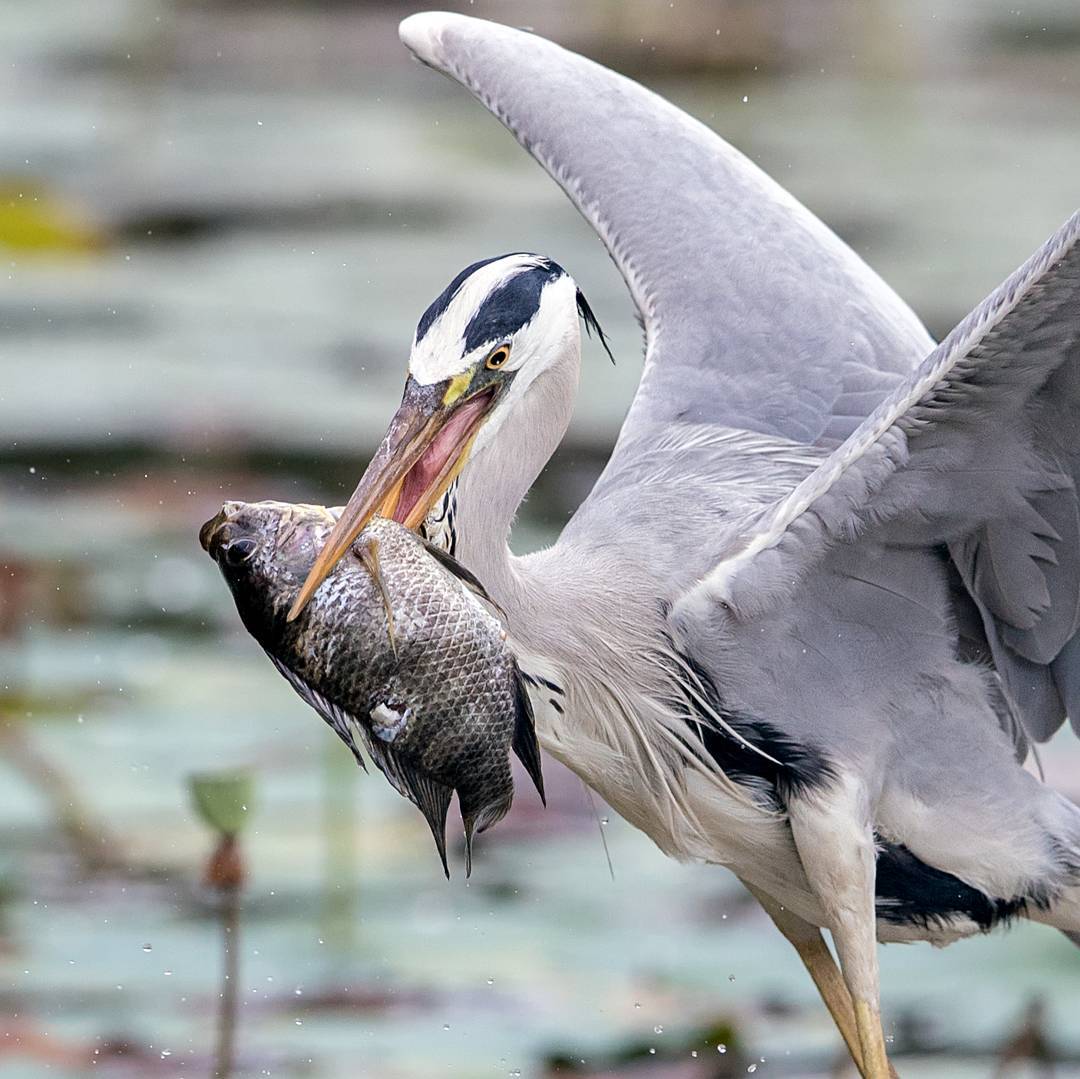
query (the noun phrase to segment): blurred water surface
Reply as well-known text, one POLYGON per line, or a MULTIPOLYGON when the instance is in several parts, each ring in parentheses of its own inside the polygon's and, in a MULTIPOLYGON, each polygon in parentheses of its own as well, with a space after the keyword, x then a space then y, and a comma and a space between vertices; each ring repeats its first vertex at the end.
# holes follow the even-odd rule
MULTIPOLYGON (((793 954, 723 870, 675 866, 619 820, 595 819, 581 784, 548 762, 553 807, 542 814, 524 787, 513 817, 484 839, 472 881, 443 882, 423 821, 376 777, 363 777, 247 640, 194 533, 225 497, 343 500, 394 407, 415 318, 462 264, 503 250, 532 249, 552 255, 578 278, 613 339, 618 366, 590 347, 579 408, 567 442, 524 510, 514 544, 526 550, 556 533, 601 466, 638 379, 640 343, 628 296, 597 240, 551 183, 467 95, 407 60, 394 31, 405 6, 204 4, 164 0, 6 0, 0 21, 0 243, 5 261, 0 301, 0 693, 4 758, 0 788, 0 1075, 206 1075, 219 961, 211 904, 198 879, 210 843, 187 806, 186 778, 192 770, 245 765, 257 776, 242 954, 241 1072, 246 1075, 416 1077, 563 1074, 608 1059, 619 1075, 829 1074, 837 1040, 793 954)), ((942 334, 1080 204, 1080 13, 1064 4, 943 9, 935 4, 528 4, 457 5, 547 33, 633 72, 720 131, 821 214, 942 334)), ((942 952, 894 947, 883 953, 886 1010, 905 1076, 979 1075, 1040 993, 1052 1042, 1080 1068, 1080 955, 1050 931, 1024 927, 942 952)), ((1044 763, 1054 784, 1080 796, 1080 750, 1068 736, 1048 748, 1044 763)))

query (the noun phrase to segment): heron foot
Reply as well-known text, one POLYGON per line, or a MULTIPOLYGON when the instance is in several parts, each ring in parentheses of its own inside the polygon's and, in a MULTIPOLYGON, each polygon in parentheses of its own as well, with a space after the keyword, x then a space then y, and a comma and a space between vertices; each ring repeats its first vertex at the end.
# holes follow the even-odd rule
MULTIPOLYGON (((860 1075, 866 1076, 855 1010, 846 983, 819 928, 794 914, 769 896, 744 880, 744 885, 759 902, 783 935, 795 949, 811 977, 837 1028, 860 1075)), ((899 1079, 890 1063, 888 1073, 891 1079, 899 1079)))
POLYGON ((854 1011, 863 1061, 862 1074, 865 1079, 889 1079, 894 1074, 887 1058, 880 1014, 875 1006, 866 1000, 854 1000, 854 1011))
POLYGON ((876 932, 875 891, 876 856, 869 811, 870 799, 860 778, 848 772, 811 798, 792 797, 788 807, 792 835, 808 880, 821 905, 835 944, 840 968, 853 1008, 864 1079, 889 1079, 890 1074, 880 1016, 880 995, 876 932))

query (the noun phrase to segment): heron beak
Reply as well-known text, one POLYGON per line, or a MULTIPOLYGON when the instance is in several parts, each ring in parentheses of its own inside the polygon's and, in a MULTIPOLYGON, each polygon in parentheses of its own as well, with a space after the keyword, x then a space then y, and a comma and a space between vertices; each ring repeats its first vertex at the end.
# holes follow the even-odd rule
POLYGON ((296 618, 366 525, 376 515, 386 516, 414 530, 423 522, 432 506, 445 492, 465 464, 473 441, 497 394, 493 386, 463 400, 459 380, 423 386, 409 378, 401 404, 385 436, 312 567, 288 615, 289 622, 296 618))

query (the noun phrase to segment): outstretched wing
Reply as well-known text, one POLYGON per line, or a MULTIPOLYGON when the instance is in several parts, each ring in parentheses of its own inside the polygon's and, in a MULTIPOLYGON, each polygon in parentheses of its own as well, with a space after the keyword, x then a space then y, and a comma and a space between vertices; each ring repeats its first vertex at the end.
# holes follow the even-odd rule
POLYGON ((461 82, 488 108, 562 187, 603 240, 626 281, 648 335, 643 379, 622 433, 627 436, 676 421, 726 426, 807 443, 843 439, 934 344, 913 314, 857 256, 804 207, 710 129, 636 83, 535 35, 457 14, 425 13, 406 18, 399 28, 403 42, 422 61, 461 82))
POLYGON ((742 619, 789 597, 831 547, 870 529, 878 539, 897 544, 947 544, 964 584, 978 605, 996 666, 1028 733, 1040 741, 1050 736, 1068 715, 1080 733, 1080 509, 1077 498, 1080 452, 1080 212, 1053 235, 1042 248, 968 316, 860 426, 790 493, 745 522, 728 555, 674 606, 675 622, 687 628, 720 609, 742 619))

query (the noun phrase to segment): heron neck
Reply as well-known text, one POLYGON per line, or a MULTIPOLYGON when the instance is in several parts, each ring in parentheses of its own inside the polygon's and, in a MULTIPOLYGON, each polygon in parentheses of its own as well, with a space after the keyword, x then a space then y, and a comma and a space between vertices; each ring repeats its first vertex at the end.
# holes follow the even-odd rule
POLYGON ((519 605, 514 602, 522 587, 508 543, 512 523, 520 504, 564 436, 571 420, 578 379, 578 355, 570 354, 566 361, 552 366, 536 378, 494 436, 467 466, 459 480, 457 506, 457 557, 482 580, 493 599, 503 607, 511 621, 519 605))

